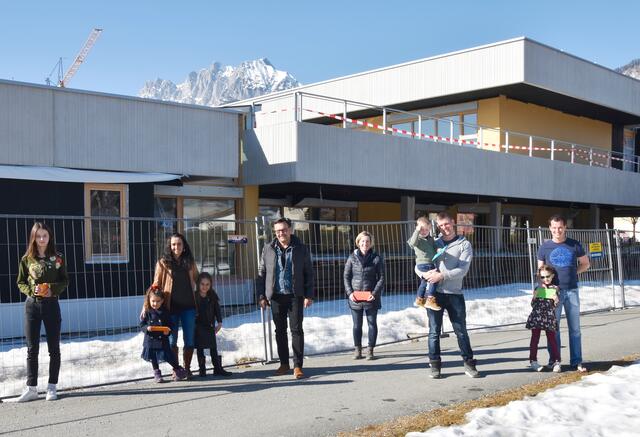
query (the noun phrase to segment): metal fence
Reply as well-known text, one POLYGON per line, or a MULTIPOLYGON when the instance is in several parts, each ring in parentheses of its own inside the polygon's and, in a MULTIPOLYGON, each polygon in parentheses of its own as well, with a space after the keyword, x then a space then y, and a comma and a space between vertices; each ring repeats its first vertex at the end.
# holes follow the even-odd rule
MULTIPOLYGON (((44 221, 52 227, 58 249, 66 258, 70 284, 60 299, 63 322, 61 388, 87 386, 144 378, 150 374, 150 365, 139 358, 142 346, 142 336, 137 327, 144 292, 153 280, 153 270, 169 235, 175 231, 183 232, 191 247, 199 269, 211 273, 223 306, 224 328, 219 335, 219 346, 225 365, 243 362, 267 361, 274 358, 275 349, 269 311, 263 312, 255 305, 255 279, 262 246, 272 239, 271 225, 263 218, 246 221, 212 219, 186 220, 165 219, 9 216, 0 216, 0 397, 13 396, 22 389, 26 375, 26 349, 23 336, 24 297, 16 287, 17 265, 26 248, 29 230, 35 220, 44 221)), ((415 222, 355 223, 340 222, 294 221, 294 232, 311 250, 315 275, 316 302, 305 313, 305 353, 314 354, 350 349, 353 343, 351 319, 343 289, 343 267, 348 254, 355 249, 355 236, 365 229, 374 236, 374 247, 385 259, 385 290, 379 315, 379 344, 403 340, 408 336, 426 334, 426 312, 412 306, 419 280, 414 273, 414 254, 406 243, 415 226, 415 222)), ((550 236, 545 228, 501 228, 461 225, 456 230, 470 240, 474 249, 474 258, 465 280, 468 320, 470 329, 524 323, 529 313, 532 284, 538 245, 550 236)), ((586 249, 600 248, 600 252, 591 253, 592 268, 580 277, 582 311, 599 311, 640 304, 640 246, 635 238, 622 238, 616 230, 569 230, 568 235, 582 242, 586 249)), ((45 341, 41 343, 40 367, 44 376, 49 363, 45 341)), ((445 330, 451 330, 445 316, 445 330)))

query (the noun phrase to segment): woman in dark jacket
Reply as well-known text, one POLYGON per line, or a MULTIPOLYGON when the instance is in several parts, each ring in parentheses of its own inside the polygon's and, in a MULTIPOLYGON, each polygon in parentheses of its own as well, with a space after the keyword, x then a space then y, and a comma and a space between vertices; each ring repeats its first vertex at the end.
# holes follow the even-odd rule
POLYGON ((370 233, 363 231, 357 236, 355 241, 357 248, 349 257, 346 262, 344 272, 344 284, 353 320, 353 333, 355 350, 354 359, 362 359, 362 337, 363 315, 366 311, 368 327, 368 341, 367 360, 374 359, 374 349, 377 337, 377 313, 381 306, 381 297, 384 287, 384 267, 383 258, 372 249, 373 239, 370 233), (363 293, 353 293, 357 291, 360 292, 365 291, 371 294, 363 293))

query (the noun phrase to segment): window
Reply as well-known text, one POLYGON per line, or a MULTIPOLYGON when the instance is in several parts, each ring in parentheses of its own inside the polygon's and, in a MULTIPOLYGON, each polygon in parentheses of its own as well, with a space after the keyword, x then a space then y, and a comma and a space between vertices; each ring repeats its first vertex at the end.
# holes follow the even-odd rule
POLYGON ((474 226, 476 223, 477 214, 471 213, 458 213, 456 218, 457 230, 457 235, 463 235, 468 236, 474 234, 474 226))
POLYGON ((128 262, 127 222, 124 218, 128 216, 128 207, 127 198, 128 190, 126 185, 90 184, 85 184, 85 241, 86 263, 101 263, 128 262))
MULTIPOLYGON (((392 135, 399 136, 411 136, 410 132, 414 132, 414 122, 408 122, 404 123, 394 124, 392 127, 396 129, 403 130, 404 130, 410 133, 394 132, 393 130, 392 135)), ((417 134, 417 129, 415 131, 417 134)))
POLYGON ((235 274, 236 265, 235 258, 237 248, 235 244, 229 244, 228 236, 237 232, 236 224, 235 201, 230 199, 191 198, 182 197, 155 197, 154 212, 156 217, 166 219, 158 222, 157 232, 156 236, 158 253, 162 253, 168 237, 175 232, 181 232, 188 241, 199 271, 205 271, 213 275, 231 275, 235 274))
MULTIPOLYGON (((474 140, 478 130, 477 121, 477 112, 473 110, 474 111, 438 113, 429 111, 430 115, 426 115, 421 118, 421 130, 419 124, 419 119, 416 117, 412 118, 408 115, 391 123, 392 128, 405 130, 409 132, 413 132, 417 135, 419 131, 422 135, 435 136, 439 136, 443 138, 452 138, 457 141, 459 139, 474 140)), ((408 136, 407 134, 395 132, 392 135, 403 136, 408 136)))

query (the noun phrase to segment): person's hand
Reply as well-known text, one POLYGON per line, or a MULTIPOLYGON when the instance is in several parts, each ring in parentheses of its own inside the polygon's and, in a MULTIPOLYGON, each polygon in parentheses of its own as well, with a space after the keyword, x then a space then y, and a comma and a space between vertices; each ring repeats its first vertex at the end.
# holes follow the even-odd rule
POLYGON ((219 334, 217 333, 223 328, 222 323, 218 324, 217 324, 214 330, 215 334, 219 334))
POLYGON ((375 297, 372 293, 368 298, 367 300, 370 302, 376 299, 375 298, 375 297))
POLYGON ((267 308, 267 306, 269 306, 268 302, 266 298, 263 298, 259 300, 259 305, 263 310, 267 308))
POLYGON ((152 330, 151 326, 147 326, 147 331, 149 332, 153 331, 152 330))
POLYGON ((305 298, 304 301, 303 307, 305 308, 309 308, 313 303, 313 300, 309 298, 305 298))
POLYGON ((352 302, 356 302, 355 299, 353 292, 350 295, 349 293, 349 298, 352 302))
POLYGON ((559 303, 559 298, 557 294, 556 294, 553 299, 554 304, 556 307, 559 303))
POLYGON ((167 327, 167 329, 162 333, 166 336, 169 336, 171 332, 171 328, 167 327))
POLYGON ((444 279, 444 275, 440 272, 439 272, 435 269, 433 269, 423 274, 423 278, 427 280, 430 283, 437 283, 444 279))

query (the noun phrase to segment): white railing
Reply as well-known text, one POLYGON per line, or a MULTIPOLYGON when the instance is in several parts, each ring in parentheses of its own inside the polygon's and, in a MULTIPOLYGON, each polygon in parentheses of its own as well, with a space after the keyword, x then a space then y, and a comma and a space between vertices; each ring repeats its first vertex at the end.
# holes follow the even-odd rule
POLYGON ((349 129, 357 129, 389 135, 404 136, 419 140, 432 141, 504 153, 516 153, 527 156, 605 168, 615 168, 640 173, 640 157, 634 155, 516 131, 489 127, 471 123, 463 123, 445 118, 434 117, 414 112, 303 92, 295 92, 288 94, 256 100, 253 107, 253 127, 287 121, 326 123, 349 129))

